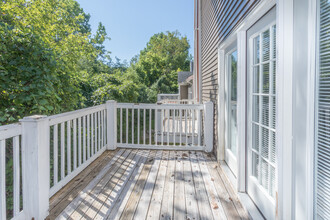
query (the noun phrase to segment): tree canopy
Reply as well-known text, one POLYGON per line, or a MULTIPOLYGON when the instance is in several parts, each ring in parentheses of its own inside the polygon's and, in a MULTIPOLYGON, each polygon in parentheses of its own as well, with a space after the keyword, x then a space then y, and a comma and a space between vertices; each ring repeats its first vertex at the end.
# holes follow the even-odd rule
POLYGON ((43 114, 48 115, 103 103, 107 100, 112 99, 122 102, 155 102, 158 93, 177 93, 177 72, 181 70, 188 70, 191 57, 189 53, 189 43, 186 37, 182 37, 178 31, 173 32, 159 33, 152 36, 144 49, 128 63, 117 58, 111 60, 110 53, 104 46, 104 42, 109 39, 105 27, 100 23, 95 34, 91 34, 91 28, 89 23, 90 15, 86 13, 75 0, 6 0, 0 2, 0 124, 5 124, 13 122, 25 116, 35 114, 43 114))
POLYGON ((37 0, 30 1, 20 0, 2 1, 0 7, 0 55, 0 122, 16 120, 21 117, 30 114, 50 114, 77 108, 84 100, 80 91, 80 84, 84 77, 85 63, 96 63, 99 55, 104 53, 99 45, 103 43, 106 33, 99 31, 94 38, 90 34, 89 15, 85 14, 76 1, 71 0, 59 1, 53 0, 49 1, 37 0))
POLYGON ((183 70, 189 70, 189 65, 191 58, 189 55, 189 50, 190 46, 186 37, 182 37, 178 31, 173 32, 169 32, 156 34, 151 37, 146 47, 142 50, 134 67, 138 75, 140 80, 147 87, 147 100, 143 101, 151 102, 155 102, 158 93, 176 93, 178 89, 177 78, 177 72, 183 70))

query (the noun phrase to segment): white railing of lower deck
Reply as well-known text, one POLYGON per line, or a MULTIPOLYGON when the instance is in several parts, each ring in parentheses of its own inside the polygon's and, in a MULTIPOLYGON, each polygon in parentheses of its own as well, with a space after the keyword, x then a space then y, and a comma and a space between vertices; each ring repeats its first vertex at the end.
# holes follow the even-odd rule
POLYGON ((118 127, 117 134, 117 147, 134 148, 144 148, 155 149, 159 148, 164 149, 174 149, 178 150, 182 149, 199 150, 205 150, 204 136, 203 133, 205 124, 202 119, 205 112, 203 104, 190 105, 186 105, 169 104, 165 105, 153 104, 143 104, 117 103, 117 110, 118 127))
POLYGON ((18 219, 24 219, 24 212, 22 204, 22 187, 21 180, 22 172, 21 165, 22 161, 21 146, 21 142, 22 128, 21 124, 17 123, 17 124, 8 125, 0 127, 0 219, 5 219, 9 218, 18 219), (7 189, 7 187, 12 187, 12 191, 7 189), (9 180, 13 180, 12 182, 9 180), (10 171, 12 172, 5 172, 10 171))
POLYGON ((194 105, 184 105, 132 104, 118 103, 109 100, 106 104, 53 116, 36 116, 26 117, 17 124, 5 126, 0 126, 0 219, 12 218, 17 219, 43 219, 48 216, 49 204, 49 198, 77 175, 107 149, 111 150, 120 147, 178 150, 182 149, 211 151, 213 147, 213 103, 194 105), (6 149, 13 149, 13 212, 8 214, 10 210, 7 206, 8 192, 6 181, 6 149))
POLYGON ((157 103, 166 104, 198 104, 198 102, 196 100, 192 99, 164 99, 160 101, 157 103))
POLYGON ((106 133, 107 135, 106 104, 80 110, 53 116, 49 117, 50 135, 50 155, 51 180, 50 197, 54 194, 71 180, 101 154, 105 151, 107 143, 106 133))
POLYGON ((178 100, 180 98, 180 94, 158 94, 157 97, 157 102, 161 102, 160 101, 169 99, 170 100, 178 100))

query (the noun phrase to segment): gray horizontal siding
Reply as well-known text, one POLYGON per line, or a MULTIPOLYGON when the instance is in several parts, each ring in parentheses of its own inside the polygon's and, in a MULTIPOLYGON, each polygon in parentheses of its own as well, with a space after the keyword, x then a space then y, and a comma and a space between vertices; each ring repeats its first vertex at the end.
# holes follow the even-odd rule
POLYGON ((202 101, 212 101, 214 104, 214 111, 215 115, 214 119, 214 145, 215 143, 214 149, 216 148, 218 141, 218 128, 217 124, 218 118, 217 114, 218 110, 218 55, 217 50, 218 46, 233 30, 237 25, 248 13, 259 0, 201 0, 201 43, 202 77, 202 101))

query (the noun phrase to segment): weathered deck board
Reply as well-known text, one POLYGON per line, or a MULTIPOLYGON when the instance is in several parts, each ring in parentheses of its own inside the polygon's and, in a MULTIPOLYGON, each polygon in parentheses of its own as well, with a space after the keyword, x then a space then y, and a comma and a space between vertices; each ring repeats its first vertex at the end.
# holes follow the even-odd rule
POLYGON ((117 202, 112 206, 109 209, 106 215, 108 219, 119 219, 132 192, 136 183, 137 183, 140 174, 147 160, 149 154, 149 150, 145 155, 137 166, 128 182, 126 184, 122 192, 119 196, 117 202))
POLYGON ((98 214, 93 218, 96 219, 105 219, 111 211, 112 207, 116 204, 120 204, 120 198, 121 192, 128 186, 126 186, 132 176, 136 175, 137 171, 135 170, 139 168, 139 164, 144 163, 148 154, 148 151, 144 150, 137 153, 137 159, 131 163, 129 168, 128 169, 127 168, 125 173, 120 180, 105 202, 102 207, 98 212, 98 214))
POLYGON ((183 159, 184 178, 185 182, 185 195, 186 203, 187 219, 194 220, 200 219, 199 216, 199 211, 197 202, 197 198, 195 190, 193 178, 192 174, 191 163, 189 159, 189 155, 188 153, 182 153, 183 159))
POLYGON ((175 175, 175 179, 174 206, 174 219, 186 219, 186 215, 185 198, 184 178, 183 170, 182 153, 183 152, 179 151, 178 150, 177 155, 176 164, 175 175))
POLYGON ((148 212, 147 217, 147 219, 151 220, 152 219, 158 219, 160 215, 162 201, 163 199, 163 195, 165 184, 165 174, 167 170, 169 152, 164 150, 162 159, 158 173, 157 178, 155 181, 155 186, 148 212))
POLYGON ((164 219, 168 220, 169 219, 173 219, 173 198, 174 194, 175 168, 175 153, 174 151, 170 151, 169 159, 168 164, 168 168, 166 173, 165 182, 164 195, 162 199, 162 204, 161 208, 160 219, 164 219))
POLYGON ((240 203, 234 191, 212 155, 201 152, 153 150, 142 150, 122 149, 114 152, 106 152, 59 192, 51 198, 51 209, 48 219, 157 219, 249 219, 247 214, 240 203))
POLYGON ((212 179, 216 184, 215 185, 216 190, 219 197, 224 210, 228 220, 236 219, 240 219, 239 213, 238 213, 234 204, 232 201, 232 199, 227 191, 225 186, 221 178, 218 174, 216 168, 217 170, 217 164, 214 160, 213 162, 210 157, 207 157, 203 154, 202 156, 207 164, 208 170, 212 179))
POLYGON ((130 173, 131 173, 135 166, 138 162, 140 158, 140 156, 136 151, 132 151, 129 158, 126 160, 115 174, 108 182, 98 195, 95 195, 96 198, 92 201, 90 206, 88 210, 84 213, 84 218, 91 219, 95 219, 97 214, 101 217, 100 215, 104 215, 107 211, 107 208, 103 205, 110 206, 112 202, 112 198, 108 199, 108 198, 111 194, 115 194, 113 192, 118 186, 122 185, 125 180, 130 173))
POLYGON ((119 151, 94 179, 90 182, 68 206, 63 210, 59 216, 56 217, 59 219, 70 219, 70 215, 75 211, 76 207, 88 196, 89 192, 93 189, 95 185, 99 183, 100 179, 108 172, 108 170, 114 166, 119 163, 119 158, 122 158, 122 155, 124 150, 120 151, 119 151))
POLYGON ((162 151, 157 151, 154 162, 151 169, 147 179, 147 181, 144 187, 143 192, 139 201, 137 208, 135 212, 134 219, 146 219, 146 218, 152 195, 155 184, 155 182, 157 175, 161 159, 162 153, 162 151))
POLYGON ((64 187, 50 199, 50 213, 47 219, 55 219, 77 196, 99 173, 111 160, 118 151, 108 151, 104 153, 98 158, 94 161, 85 169, 77 176, 72 180, 64 187))
POLYGON ((203 179, 202 173, 201 173, 196 154, 194 152, 190 154, 190 158, 192 170, 193 178, 196 194, 199 209, 200 215, 200 219, 206 219, 204 220, 214 219, 213 217, 211 205, 210 205, 208 197, 203 179))
POLYGON ((123 171, 132 158, 134 157, 135 153, 134 151, 130 151, 126 150, 124 153, 113 166, 104 176, 102 176, 100 181, 96 185, 88 194, 84 199, 82 199, 78 205, 73 205, 72 208, 75 209, 70 216, 71 219, 82 219, 80 218, 84 216, 84 214, 88 209, 93 201, 98 200, 98 196, 102 191, 103 189, 107 187, 107 183, 115 180, 116 177, 121 176, 123 171))
POLYGON ((211 166, 212 164, 215 170, 216 169, 218 173, 218 174, 223 182, 223 185, 228 193, 232 202, 236 208, 238 213, 242 220, 243 219, 249 219, 249 216, 247 212, 243 207, 238 198, 238 197, 229 181, 221 167, 216 162, 215 156, 210 154, 207 154, 206 157, 211 162, 207 163, 211 166))
POLYGON ((197 159, 198 157, 199 164, 203 178, 203 179, 208 197, 211 207, 212 212, 214 216, 214 219, 226 219, 225 213, 222 206, 218 195, 215 188, 213 179, 211 177, 207 169, 207 166, 201 155, 203 153, 199 152, 197 154, 197 159))
POLYGON ((124 220, 128 220, 133 219, 134 215, 135 212, 137 207, 145 185, 147 180, 147 178, 152 167, 152 165, 154 161, 155 153, 157 152, 153 151, 150 154, 148 159, 141 173, 136 185, 135 186, 123 212, 120 217, 120 219, 124 220))

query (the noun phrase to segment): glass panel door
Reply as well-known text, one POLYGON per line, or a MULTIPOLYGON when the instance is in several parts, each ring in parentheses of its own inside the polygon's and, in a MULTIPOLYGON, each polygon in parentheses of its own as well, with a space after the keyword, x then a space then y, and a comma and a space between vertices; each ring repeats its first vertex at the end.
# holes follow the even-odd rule
POLYGON ((247 109, 248 113, 247 127, 248 143, 248 155, 247 159, 248 167, 248 172, 247 185, 248 193, 263 214, 268 219, 275 219, 275 199, 276 177, 276 116, 276 31, 275 18, 268 14, 265 18, 256 23, 248 35, 249 39, 248 54, 248 76, 249 80, 248 91, 248 105, 247 109))
POLYGON ((227 97, 226 101, 227 107, 226 129, 227 133, 226 140, 226 145, 225 160, 229 167, 232 171, 235 176, 237 175, 237 159, 236 159, 238 144, 237 116, 237 50, 235 49, 226 55, 227 67, 227 87, 226 85, 227 91, 227 97))

